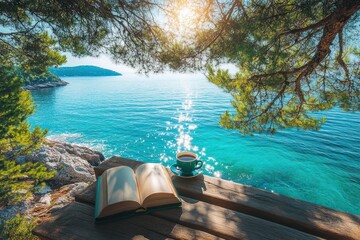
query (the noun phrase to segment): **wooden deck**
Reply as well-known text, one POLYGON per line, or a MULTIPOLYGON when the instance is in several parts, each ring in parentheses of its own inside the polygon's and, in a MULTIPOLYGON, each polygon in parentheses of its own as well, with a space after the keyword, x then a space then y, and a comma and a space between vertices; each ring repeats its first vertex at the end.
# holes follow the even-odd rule
MULTIPOLYGON (((76 201, 53 214, 50 220, 35 228, 34 233, 42 239, 62 239, 66 240, 77 239, 324 239, 345 239, 360 240, 360 216, 353 215, 255 188, 207 176, 201 176, 191 179, 182 179, 170 173, 175 186, 183 201, 182 208, 154 212, 149 215, 139 216, 107 223, 94 225, 95 184, 90 185, 84 192, 76 196, 76 201)), ((135 168, 142 162, 116 157, 112 157, 94 169, 97 176, 107 169, 114 166, 125 165, 135 168)))

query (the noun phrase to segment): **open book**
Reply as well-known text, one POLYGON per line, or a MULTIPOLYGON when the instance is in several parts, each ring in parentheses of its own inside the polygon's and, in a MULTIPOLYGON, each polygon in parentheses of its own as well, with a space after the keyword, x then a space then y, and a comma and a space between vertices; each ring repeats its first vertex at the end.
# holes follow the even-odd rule
POLYGON ((139 166, 134 173, 132 168, 125 166, 111 168, 105 171, 97 180, 95 215, 95 221, 97 222, 105 217, 116 214, 125 217, 148 212, 154 209, 158 209, 176 206, 180 206, 181 202, 179 198, 168 173, 165 167, 159 164, 151 163, 146 163, 139 166))

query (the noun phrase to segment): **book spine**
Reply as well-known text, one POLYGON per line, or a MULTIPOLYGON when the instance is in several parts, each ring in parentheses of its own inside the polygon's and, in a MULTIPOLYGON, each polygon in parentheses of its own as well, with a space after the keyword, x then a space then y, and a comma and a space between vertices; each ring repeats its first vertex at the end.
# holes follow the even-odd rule
POLYGON ((95 210, 94 214, 95 222, 96 224, 96 219, 99 213, 99 207, 100 195, 101 177, 99 176, 97 177, 96 190, 96 195, 95 206, 95 210))

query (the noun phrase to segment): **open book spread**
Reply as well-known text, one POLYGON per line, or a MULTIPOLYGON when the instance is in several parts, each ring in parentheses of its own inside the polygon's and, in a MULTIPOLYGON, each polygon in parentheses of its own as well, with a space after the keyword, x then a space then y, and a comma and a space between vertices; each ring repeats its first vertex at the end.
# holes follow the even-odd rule
POLYGON ((181 205, 181 201, 177 194, 169 175, 165 167, 159 164, 151 163, 146 163, 139 166, 134 173, 132 168, 125 166, 116 167, 106 170, 102 175, 98 177, 97 182, 95 216, 96 221, 105 217, 116 214, 126 216, 130 216, 140 212, 146 212, 158 208, 163 208, 181 205))

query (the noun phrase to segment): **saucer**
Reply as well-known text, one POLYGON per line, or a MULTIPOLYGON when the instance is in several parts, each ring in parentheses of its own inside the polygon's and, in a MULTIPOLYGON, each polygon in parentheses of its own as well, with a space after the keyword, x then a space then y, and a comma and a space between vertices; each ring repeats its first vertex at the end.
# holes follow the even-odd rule
POLYGON ((190 173, 184 173, 179 169, 177 169, 177 165, 175 164, 173 164, 170 168, 173 173, 178 176, 184 178, 192 178, 197 176, 201 174, 201 171, 195 170, 194 170, 190 173))

